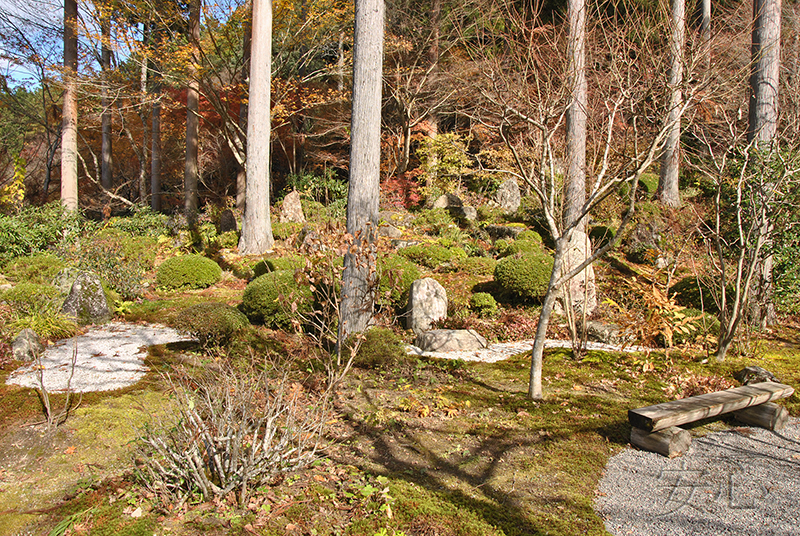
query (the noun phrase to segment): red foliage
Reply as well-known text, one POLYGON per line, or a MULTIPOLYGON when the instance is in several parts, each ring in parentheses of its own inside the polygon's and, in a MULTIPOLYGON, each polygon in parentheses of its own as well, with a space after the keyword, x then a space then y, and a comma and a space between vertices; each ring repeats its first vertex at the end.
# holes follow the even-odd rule
POLYGON ((421 196, 419 192, 420 184, 414 179, 418 174, 412 171, 398 175, 394 175, 384 180, 381 186, 381 194, 383 198, 383 204, 390 207, 409 209, 420 204, 421 200, 421 196))

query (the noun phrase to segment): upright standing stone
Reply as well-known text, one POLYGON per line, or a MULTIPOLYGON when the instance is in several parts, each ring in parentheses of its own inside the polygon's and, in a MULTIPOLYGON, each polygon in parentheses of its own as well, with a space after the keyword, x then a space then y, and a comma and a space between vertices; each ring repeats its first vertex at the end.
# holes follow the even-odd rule
POLYGON ((220 234, 233 231, 234 232, 238 232, 238 226, 237 222, 236 217, 231 209, 226 209, 220 214, 219 229, 220 234))
POLYGON ((305 223, 306 220, 302 208, 300 195, 297 191, 293 191, 285 197, 281 206, 281 210, 279 220, 281 223, 288 222, 305 223))
POLYGON ((445 289, 436 281, 430 277, 413 281, 409 295, 407 327, 417 334, 429 330, 435 321, 447 318, 447 298, 445 289))
POLYGON ((95 274, 88 272, 81 272, 73 284, 62 308, 62 314, 74 319, 81 325, 106 323, 112 316, 99 277, 95 274))
POLYGON ((519 209, 521 202, 521 191, 515 179, 508 179, 502 183, 495 194, 494 199, 504 213, 509 214, 515 213, 519 209))
MULTIPOLYGON (((566 290, 570 293, 569 297, 572 304, 576 309, 589 315, 595 310, 597 303, 595 276, 591 263, 585 270, 578 274, 566 284, 566 290)), ((575 230, 573 233, 565 255, 563 271, 567 272, 580 265, 591 253, 590 242, 586 233, 575 230)))
POLYGON ((32 361, 36 360, 37 355, 41 354, 45 348, 35 331, 29 328, 24 328, 12 342, 12 350, 15 361, 32 361))

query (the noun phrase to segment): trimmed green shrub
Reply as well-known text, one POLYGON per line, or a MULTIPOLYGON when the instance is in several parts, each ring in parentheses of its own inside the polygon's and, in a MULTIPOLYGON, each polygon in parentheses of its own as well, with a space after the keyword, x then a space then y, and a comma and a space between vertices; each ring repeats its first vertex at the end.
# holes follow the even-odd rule
POLYGON ((399 255, 388 255, 390 256, 380 257, 377 262, 377 271, 379 279, 379 293, 381 300, 388 298, 388 301, 395 307, 405 307, 411 286, 413 282, 421 277, 421 273, 418 267, 414 263, 399 255))
POLYGON ((156 279, 157 286, 166 289, 191 288, 206 288, 219 281, 222 271, 220 267, 215 261, 196 254, 188 254, 175 257, 165 260, 158 268, 156 279))
POLYGON ((264 324, 268 326, 283 329, 291 328, 294 322, 302 321, 302 317, 307 315, 311 312, 314 298, 308 286, 300 286, 295 280, 293 271, 281 270, 267 273, 258 277, 248 284, 243 295, 242 310, 251 322, 264 324))
POLYGON ((226 304, 212 302, 197 304, 186 308, 179 312, 173 319, 172 324, 178 331, 196 338, 203 346, 218 345, 224 344, 244 329, 250 325, 246 316, 239 310, 226 304))
POLYGON ((8 303, 17 314, 21 316, 28 316, 36 314, 51 313, 55 313, 58 308, 58 303, 63 297, 57 288, 51 285, 47 285, 34 283, 20 283, 12 288, 4 291, 0 295, 0 300, 8 303))
POLYGON ((704 313, 698 309, 692 308, 686 308, 678 312, 682 315, 681 321, 682 325, 675 328, 672 333, 673 345, 679 345, 696 342, 706 336, 712 337, 714 340, 719 335, 720 323, 717 317, 708 313, 704 313), (692 319, 684 324, 683 319, 692 319))
POLYGON ((15 259, 8 263, 4 270, 5 275, 13 281, 29 283, 45 284, 49 284, 58 272, 66 266, 65 262, 57 256, 50 253, 43 252, 15 259))
POLYGON ((353 361, 354 365, 361 368, 383 368, 407 361, 409 358, 402 340, 395 332, 388 328, 374 327, 362 334, 349 337, 342 351, 343 359, 349 359, 357 337, 364 337, 353 361))
POLYGON ((506 257, 499 261, 495 269, 494 278, 502 290, 524 300, 540 301, 546 293, 553 267, 553 258, 545 253, 539 253, 530 255, 518 255, 506 257))
POLYGON ((429 268, 436 268, 443 264, 454 260, 467 258, 467 255, 463 248, 457 247, 448 248, 437 244, 420 244, 400 249, 399 254, 416 263, 429 268))
POLYGON ((258 277, 267 273, 276 271, 289 270, 293 271, 295 270, 304 268, 306 263, 305 257, 298 255, 292 255, 284 257, 275 257, 264 259, 255 264, 252 269, 255 277, 258 277))
POLYGON ((468 273, 472 275, 493 275, 497 262, 495 259, 487 257, 470 257, 468 258, 458 260, 457 267, 460 271, 468 273))
POLYGON ((492 316, 497 313, 498 307, 496 300, 491 294, 484 292, 477 292, 471 296, 469 304, 472 311, 476 312, 479 316, 486 317, 492 316))

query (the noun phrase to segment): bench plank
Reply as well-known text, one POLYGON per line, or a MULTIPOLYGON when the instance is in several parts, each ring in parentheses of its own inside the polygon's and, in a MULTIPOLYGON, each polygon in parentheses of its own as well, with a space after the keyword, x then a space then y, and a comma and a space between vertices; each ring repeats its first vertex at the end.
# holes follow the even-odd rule
POLYGON ((724 391, 695 396, 628 411, 629 420, 632 426, 649 432, 653 432, 667 428, 738 410, 791 396, 794 392, 793 388, 787 385, 771 382, 763 382, 734 388, 724 391))

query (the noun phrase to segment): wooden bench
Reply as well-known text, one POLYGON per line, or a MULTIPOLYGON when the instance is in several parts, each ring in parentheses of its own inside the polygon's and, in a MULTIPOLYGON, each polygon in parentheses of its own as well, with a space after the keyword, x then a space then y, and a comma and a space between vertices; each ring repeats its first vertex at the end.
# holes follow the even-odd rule
POLYGON ((780 430, 785 426, 788 419, 788 412, 782 407, 771 402, 794 394, 794 388, 783 384, 771 382, 762 382, 713 393, 705 394, 628 411, 628 418, 632 426, 631 443, 643 449, 653 451, 671 457, 680 456, 687 451, 691 443, 691 437, 688 431, 677 427, 710 417, 734 412, 735 417, 744 423, 763 427, 772 430, 780 430))

